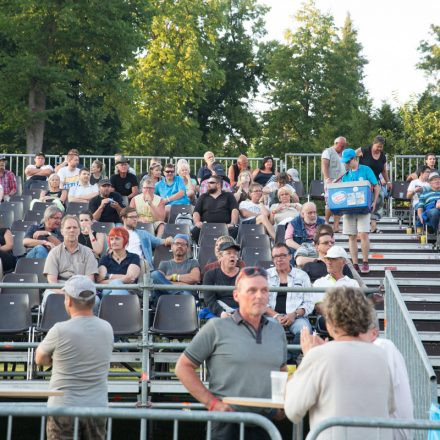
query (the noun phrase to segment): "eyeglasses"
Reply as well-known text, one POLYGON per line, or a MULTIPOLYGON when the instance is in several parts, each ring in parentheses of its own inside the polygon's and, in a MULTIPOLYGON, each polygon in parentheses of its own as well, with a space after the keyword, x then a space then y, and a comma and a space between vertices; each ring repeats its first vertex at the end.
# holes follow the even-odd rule
POLYGON ((239 273, 236 279, 235 285, 237 286, 240 280, 245 277, 252 277, 261 276, 267 279, 268 273, 267 275, 267 271, 263 268, 256 266, 247 266, 249 267, 244 267, 239 273))
POLYGON ((273 255, 272 259, 273 258, 274 259, 281 258, 285 258, 289 256, 291 254, 287 253, 282 253, 284 254, 279 254, 273 255))
POLYGON ((335 241, 334 240, 330 240, 328 241, 324 241, 319 243, 319 244, 324 245, 334 245, 335 241))
POLYGON ((144 186, 143 189, 155 189, 155 187, 153 186, 144 186))
POLYGON ((167 174, 171 174, 174 173, 174 170, 165 170, 164 172, 167 174))

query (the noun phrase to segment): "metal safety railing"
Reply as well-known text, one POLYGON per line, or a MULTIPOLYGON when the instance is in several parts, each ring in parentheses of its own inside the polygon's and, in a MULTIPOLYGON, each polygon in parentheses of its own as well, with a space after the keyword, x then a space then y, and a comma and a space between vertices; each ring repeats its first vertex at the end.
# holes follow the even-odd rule
MULTIPOLYGON (((123 419, 140 420, 141 426, 148 420, 173 421, 173 439, 177 440, 179 432, 179 422, 207 422, 206 440, 211 439, 211 422, 234 423, 239 424, 239 430, 240 440, 244 440, 245 424, 249 424, 257 426, 265 431, 271 440, 282 440, 280 433, 271 421, 261 415, 252 413, 228 412, 185 411, 158 409, 103 408, 49 407, 21 406, 16 408, 6 405, 0 407, 0 416, 7 416, 6 440, 11 440, 13 432, 13 417, 41 417, 41 423, 39 439, 44 440, 45 428, 45 419, 49 416, 74 417, 74 429, 73 440, 79 440, 79 418, 108 418, 106 440, 112 440, 112 419, 123 419)), ((141 429, 140 440, 145 440, 147 436, 147 431, 141 429)))
MULTIPOLYGON (((203 157, 177 157, 173 157, 173 163, 177 164, 178 160, 183 159, 187 160, 189 164, 191 172, 196 176, 198 171, 205 163, 203 157)), ((227 173, 229 166, 233 165, 236 161, 238 157, 219 157, 215 156, 215 161, 220 163, 224 168, 225 172, 227 173)), ((253 170, 261 167, 263 157, 248 157, 249 167, 253 170)), ((273 158, 274 166, 275 171, 282 171, 283 169, 282 161, 278 158, 273 158)))
POLYGON ((431 402, 437 402, 437 383, 436 376, 404 301, 402 297, 399 289, 390 271, 385 271, 385 334, 387 338, 391 340, 402 354, 406 362, 414 404, 414 417, 418 419, 427 419, 431 402))
POLYGON ((330 418, 321 422, 309 432, 305 440, 317 440, 319 435, 330 428, 339 427, 345 427, 344 432, 338 432, 338 437, 333 437, 331 438, 345 439, 349 440, 350 438, 347 432, 347 428, 364 428, 375 429, 377 433, 376 439, 381 439, 381 429, 411 429, 418 430, 417 434, 419 434, 426 439, 426 432, 424 435, 420 430, 426 431, 431 429, 440 430, 440 422, 437 422, 425 420, 407 420, 393 419, 371 418, 338 417, 340 418, 330 418))
POLYGON ((395 155, 392 161, 393 165, 392 170, 390 177, 392 181, 405 181, 408 175, 415 172, 419 166, 423 165, 425 156, 423 155, 395 155))
POLYGON ((306 192, 308 192, 308 189, 312 180, 322 180, 321 161, 321 153, 285 153, 284 166, 285 170, 290 168, 294 168, 298 171, 300 180, 303 184, 306 192))

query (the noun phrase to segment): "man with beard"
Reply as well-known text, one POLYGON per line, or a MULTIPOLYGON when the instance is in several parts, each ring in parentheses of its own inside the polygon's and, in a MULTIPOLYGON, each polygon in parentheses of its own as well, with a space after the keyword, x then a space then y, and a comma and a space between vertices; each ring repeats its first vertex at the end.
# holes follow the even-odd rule
MULTIPOLYGON (((184 234, 177 234, 174 238, 171 247, 173 255, 173 259, 166 261, 161 261, 158 270, 152 272, 151 277, 154 284, 171 284, 192 285, 200 283, 200 270, 198 261, 196 259, 188 258, 188 248, 190 244, 190 239, 188 235, 184 234)), ((153 300, 155 304, 160 296, 166 294, 170 295, 181 294, 191 295, 193 293, 184 290, 180 291, 172 290, 168 291, 162 290, 153 291, 153 300)))
POLYGON ((235 238, 237 234, 238 230, 239 215, 238 204, 232 193, 222 191, 222 178, 219 176, 211 176, 208 180, 208 192, 200 196, 196 203, 193 215, 194 227, 192 231, 193 238, 197 243, 203 223, 203 222, 212 223, 227 223, 229 234, 235 238))

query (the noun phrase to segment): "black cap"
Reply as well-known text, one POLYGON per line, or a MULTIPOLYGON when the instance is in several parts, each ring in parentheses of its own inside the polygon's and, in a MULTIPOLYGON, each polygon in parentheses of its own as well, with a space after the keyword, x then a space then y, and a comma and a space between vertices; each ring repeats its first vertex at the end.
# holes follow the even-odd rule
POLYGON ((219 247, 219 251, 224 251, 232 248, 238 251, 240 251, 240 247, 238 244, 231 242, 223 242, 219 247))
POLYGON ((98 183, 99 186, 108 185, 110 185, 111 187, 112 184, 110 180, 111 179, 101 179, 98 183))

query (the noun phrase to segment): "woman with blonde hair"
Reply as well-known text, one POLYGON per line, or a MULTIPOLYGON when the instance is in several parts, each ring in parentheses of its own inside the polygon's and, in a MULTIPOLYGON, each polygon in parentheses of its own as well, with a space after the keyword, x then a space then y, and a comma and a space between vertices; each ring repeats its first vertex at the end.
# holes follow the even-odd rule
POLYGON ((60 177, 55 173, 48 176, 48 190, 41 190, 39 199, 33 199, 30 205, 31 210, 36 202, 52 203, 58 207, 61 211, 65 211, 65 203, 67 199, 68 192, 64 189, 60 189, 60 177))
POLYGON ((176 166, 177 174, 183 179, 185 186, 187 195, 192 202, 194 202, 196 197, 196 193, 198 192, 198 187, 196 179, 192 178, 190 174, 190 168, 188 162, 184 159, 180 159, 177 163, 177 168, 176 166))
POLYGON ((300 203, 296 203, 293 201, 295 193, 290 185, 285 185, 278 189, 278 195, 279 203, 275 203, 270 206, 270 218, 271 222, 275 225, 281 224, 285 224, 292 220, 295 216, 299 214, 302 206, 300 203))
POLYGON ((252 173, 248 170, 243 170, 239 175, 237 181, 236 189, 234 195, 238 203, 249 199, 249 188, 252 181, 252 173))

